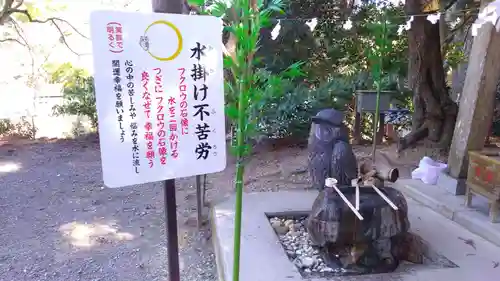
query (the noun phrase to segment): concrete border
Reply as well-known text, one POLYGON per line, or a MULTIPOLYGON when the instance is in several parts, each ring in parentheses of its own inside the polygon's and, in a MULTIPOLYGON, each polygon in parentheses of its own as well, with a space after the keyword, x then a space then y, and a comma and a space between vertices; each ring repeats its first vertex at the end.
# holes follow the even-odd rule
MULTIPOLYGON (((500 273, 500 268, 494 268, 494 263, 500 260, 500 249, 487 241, 413 200, 408 199, 409 211, 412 230, 428 242, 432 249, 444 256, 459 266, 458 268, 435 269, 423 269, 410 272, 335 278, 330 280, 357 281, 368 281, 372 280, 383 281, 395 280, 406 281, 440 281, 444 280, 465 281, 490 281, 497 280, 500 273), (473 239, 475 246, 475 250, 461 239, 473 239)), ((317 194, 313 191, 286 191, 282 192, 272 192, 252 193, 244 195, 241 248, 240 281, 297 281, 304 280, 297 269, 289 260, 267 219, 266 213, 304 212, 309 210, 317 194)), ((218 272, 220 281, 232 281, 234 216, 234 196, 212 207, 211 214, 213 231, 212 238, 215 250, 218 272)), ((320 281, 326 279, 312 279, 312 281, 320 281)))
POLYGON ((455 195, 451 194, 439 185, 429 185, 425 184, 419 180, 403 179, 396 182, 393 186, 405 194, 405 196, 413 199, 451 220, 456 222, 468 230, 484 238, 500 247, 500 223, 491 223, 487 213, 488 203, 485 198, 478 196, 473 196, 472 208, 465 207, 465 196, 455 195))

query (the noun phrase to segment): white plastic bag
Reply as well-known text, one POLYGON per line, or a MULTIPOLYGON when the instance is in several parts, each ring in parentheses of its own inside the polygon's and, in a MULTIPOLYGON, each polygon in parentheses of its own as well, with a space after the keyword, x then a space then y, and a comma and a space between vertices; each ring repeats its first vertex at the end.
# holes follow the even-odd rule
POLYGON ((435 161, 430 158, 426 156, 420 160, 419 165, 412 173, 412 179, 419 179, 426 184, 435 185, 437 182, 440 174, 447 168, 447 164, 441 162, 435 161))

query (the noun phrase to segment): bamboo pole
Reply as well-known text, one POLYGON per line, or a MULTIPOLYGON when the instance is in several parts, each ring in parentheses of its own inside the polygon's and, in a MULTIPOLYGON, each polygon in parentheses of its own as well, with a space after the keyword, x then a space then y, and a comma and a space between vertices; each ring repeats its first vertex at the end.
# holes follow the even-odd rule
POLYGON ((381 80, 383 68, 383 64, 384 52, 386 37, 387 29, 386 31, 387 26, 386 15, 385 16, 386 11, 383 9, 382 19, 383 23, 383 27, 381 53, 377 54, 379 55, 378 61, 379 65, 379 71, 378 76, 373 78, 375 79, 377 93, 376 98, 376 106, 374 116, 372 146, 372 157, 374 163, 375 161, 375 157, 377 141, 377 137, 378 129, 383 130, 383 127, 379 128, 380 104, 381 84, 381 80))

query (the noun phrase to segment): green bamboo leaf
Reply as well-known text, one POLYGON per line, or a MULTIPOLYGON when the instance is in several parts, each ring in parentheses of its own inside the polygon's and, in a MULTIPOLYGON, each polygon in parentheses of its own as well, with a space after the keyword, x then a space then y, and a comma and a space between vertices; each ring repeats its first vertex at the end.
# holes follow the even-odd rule
MULTIPOLYGON (((224 17, 229 7, 228 6, 226 2, 220 1, 221 2, 218 1, 207 7, 207 11, 209 11, 210 15, 217 17, 224 17)), ((194 0, 197 1, 206 1, 204 0, 194 0)))
POLYGON ((235 34, 235 27, 232 25, 226 25, 228 26, 224 26, 223 29, 224 32, 227 32, 235 34))
POLYGON ((227 56, 226 55, 223 59, 223 67, 226 68, 232 68, 234 66, 234 62, 232 58, 227 56))
POLYGON ((240 51, 246 52, 247 50, 246 46, 248 41, 248 31, 247 33, 248 28, 241 24, 239 24, 239 25, 228 28, 237 38, 239 43, 240 43, 238 47, 244 48, 240 51))
POLYGON ((236 96, 235 91, 233 87, 232 83, 226 81, 224 84, 224 88, 225 92, 226 102, 230 104, 235 102, 235 98, 236 96))
POLYGON ((238 110, 235 105, 226 105, 225 109, 225 113, 229 118, 233 120, 237 120, 239 115, 238 110))
POLYGON ((282 8, 276 5, 270 5, 265 9, 267 10, 275 12, 278 12, 280 14, 284 14, 284 12, 282 8))
POLYGON ((284 71, 283 76, 287 78, 292 78, 305 77, 306 75, 302 70, 301 68, 304 64, 304 62, 297 62, 291 65, 284 71))
POLYGON ((271 20, 271 17, 267 16, 264 16, 261 14, 260 22, 261 28, 270 28, 273 24, 271 20))
POLYGON ((386 44, 386 40, 383 38, 376 38, 375 41, 376 46, 385 46, 386 44))
POLYGON ((201 7, 205 5, 205 0, 187 0, 187 2, 189 5, 193 5, 196 6, 201 7))

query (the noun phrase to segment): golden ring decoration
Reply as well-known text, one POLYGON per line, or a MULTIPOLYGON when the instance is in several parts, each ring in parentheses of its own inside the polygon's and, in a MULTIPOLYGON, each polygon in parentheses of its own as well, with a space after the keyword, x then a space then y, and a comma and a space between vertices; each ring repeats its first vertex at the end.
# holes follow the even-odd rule
POLYGON ((159 24, 165 25, 171 28, 175 33, 178 40, 177 48, 175 52, 170 56, 168 57, 164 57, 156 56, 149 51, 150 50, 147 51, 149 55, 157 60, 162 61, 170 61, 174 59, 180 54, 182 50, 183 40, 180 30, 173 24, 170 22, 163 20, 159 20, 150 24, 146 29, 144 33, 146 36, 146 34, 151 27, 155 25, 161 25, 159 24))

